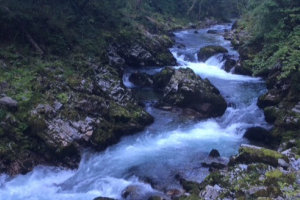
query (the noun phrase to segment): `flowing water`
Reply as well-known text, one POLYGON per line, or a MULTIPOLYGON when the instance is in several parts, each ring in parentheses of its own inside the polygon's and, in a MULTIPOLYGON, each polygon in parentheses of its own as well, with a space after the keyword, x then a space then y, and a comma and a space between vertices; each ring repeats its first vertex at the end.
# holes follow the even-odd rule
MULTIPOLYGON (((246 128, 253 126, 268 126, 264 119, 263 113, 256 105, 258 96, 266 91, 264 82, 259 79, 225 72, 222 68, 223 64, 221 55, 214 56, 204 63, 197 62, 196 52, 203 46, 214 44, 223 46, 229 50, 229 54, 238 60, 238 53, 232 49, 229 41, 224 40, 221 35, 206 34, 208 29, 200 29, 196 34, 194 30, 175 32, 176 45, 171 50, 178 62, 180 67, 188 67, 192 69, 203 78, 208 78, 220 91, 230 106, 222 117, 200 121, 190 120, 175 112, 170 112, 159 110, 153 107, 152 103, 158 99, 151 89, 136 89, 145 102, 147 111, 155 117, 155 122, 142 132, 132 136, 125 137, 117 144, 100 153, 85 152, 78 170, 68 170, 43 166, 37 167, 30 173, 12 178, 5 175, 0 176, 0 200, 88 200, 100 196, 122 199, 121 194, 126 187, 133 186, 136 192, 136 199, 147 199, 147 196, 165 191, 182 188, 175 178, 177 174, 188 179, 200 182, 208 175, 208 168, 201 167, 201 163, 207 158, 210 150, 214 148, 219 150, 221 156, 226 157, 236 154, 241 143, 248 143, 243 137, 246 128)), ((124 76, 124 85, 134 88, 133 84, 128 81, 128 76, 134 70, 130 70, 124 76)), ((229 29, 231 24, 214 26, 213 28, 221 32, 225 29, 229 29)), ((149 67, 141 70, 154 74, 162 69, 149 67)))

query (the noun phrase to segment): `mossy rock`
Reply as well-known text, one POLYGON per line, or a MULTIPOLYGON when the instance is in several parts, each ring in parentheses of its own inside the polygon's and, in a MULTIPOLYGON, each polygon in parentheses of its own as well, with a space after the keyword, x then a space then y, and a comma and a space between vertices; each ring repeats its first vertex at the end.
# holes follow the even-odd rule
POLYGON ((267 93, 259 97, 257 104, 260 108, 263 108, 271 106, 275 106, 279 104, 282 98, 281 97, 279 94, 274 94, 270 92, 267 93))
POLYGON ((286 161, 287 162, 289 162, 288 158, 284 155, 276 151, 275 151, 268 149, 263 148, 250 145, 242 145, 240 149, 239 150, 239 154, 231 159, 229 165, 233 165, 239 163, 243 163, 247 164, 254 163, 263 163, 271 165, 275 167, 279 166, 278 159, 282 159, 286 161))
POLYGON ((170 67, 168 67, 164 68, 160 73, 154 75, 153 79, 154 81, 154 88, 158 90, 162 90, 162 88, 163 88, 167 85, 170 80, 172 76, 175 72, 175 69, 174 69, 170 67))
POLYGON ((272 106, 268 107, 267 106, 264 110, 265 118, 268 123, 274 123, 276 120, 278 116, 279 112, 279 111, 276 107, 272 106))
POLYGON ((266 175, 266 179, 264 183, 266 185, 272 185, 279 186, 281 184, 293 185, 295 182, 296 181, 296 177, 294 173, 284 173, 278 169, 275 169, 275 170, 267 172, 266 175))
POLYGON ((221 46, 208 45, 210 46, 206 46, 202 48, 201 48, 197 55, 198 55, 198 60, 201 61, 205 61, 209 58, 217 54, 222 53, 228 53, 228 50, 225 48, 221 46))

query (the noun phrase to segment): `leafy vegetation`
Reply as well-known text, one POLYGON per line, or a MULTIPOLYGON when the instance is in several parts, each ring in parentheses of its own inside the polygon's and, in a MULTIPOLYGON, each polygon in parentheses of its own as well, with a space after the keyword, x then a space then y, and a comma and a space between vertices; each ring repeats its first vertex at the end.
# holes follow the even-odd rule
POLYGON ((265 0, 261 1, 255 0, 248 0, 245 7, 239 8, 244 12, 241 24, 241 28, 244 29, 251 34, 251 38, 245 45, 258 48, 258 52, 254 53, 254 55, 249 55, 249 59, 247 63, 254 71, 257 75, 266 69, 270 70, 276 66, 280 66, 282 71, 281 75, 277 78, 281 79, 290 77, 294 72, 299 73, 299 66, 300 60, 299 56, 300 52, 299 45, 300 47, 300 5, 299 1, 293 0, 265 0))

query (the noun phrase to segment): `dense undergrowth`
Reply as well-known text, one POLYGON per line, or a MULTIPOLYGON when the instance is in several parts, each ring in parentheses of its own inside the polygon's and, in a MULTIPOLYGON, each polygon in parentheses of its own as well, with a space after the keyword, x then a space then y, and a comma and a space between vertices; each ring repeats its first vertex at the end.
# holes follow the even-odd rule
POLYGON ((239 47, 244 66, 252 70, 254 75, 265 77, 269 91, 266 95, 260 97, 258 105, 264 109, 267 121, 275 125, 272 134, 278 139, 278 143, 282 143, 290 141, 294 141, 296 148, 294 150, 299 154, 300 145, 299 140, 299 113, 295 106, 299 103, 300 97, 300 71, 299 67, 300 63, 300 2, 295 0, 265 0, 261 1, 255 0, 247 0, 243 8, 241 7, 242 16, 239 21, 237 30, 240 34, 242 42, 239 47))

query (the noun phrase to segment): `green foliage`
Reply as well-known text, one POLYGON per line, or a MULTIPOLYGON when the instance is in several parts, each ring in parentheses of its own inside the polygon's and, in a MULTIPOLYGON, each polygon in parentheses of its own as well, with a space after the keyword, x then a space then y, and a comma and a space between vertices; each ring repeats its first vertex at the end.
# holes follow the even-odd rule
POLYGON ((64 93, 61 93, 57 95, 57 97, 61 103, 66 104, 67 103, 69 99, 68 94, 64 93))
POLYGON ((299 48, 300 44, 300 5, 299 1, 291 0, 248 0, 245 8, 242 22, 243 26, 252 36, 246 45, 257 44, 262 44, 259 50, 247 63, 249 66, 253 68, 255 73, 258 74, 266 69, 271 69, 276 66, 280 66, 282 71, 281 75, 279 77, 280 79, 287 78, 295 72, 299 71, 299 66, 300 60, 299 56, 300 50, 299 48))

